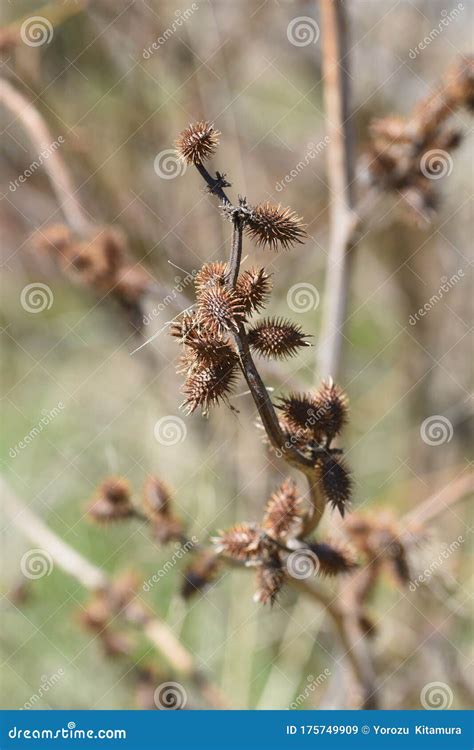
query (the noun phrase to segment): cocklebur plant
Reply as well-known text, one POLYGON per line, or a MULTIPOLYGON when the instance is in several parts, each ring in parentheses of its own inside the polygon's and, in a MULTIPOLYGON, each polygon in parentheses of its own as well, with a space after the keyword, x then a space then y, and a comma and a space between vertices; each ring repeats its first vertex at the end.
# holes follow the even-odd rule
POLYGON ((451 152, 461 144, 463 134, 460 128, 449 123, 457 112, 463 109, 472 112, 474 108, 474 56, 465 55, 447 70, 439 86, 430 94, 419 102, 408 116, 390 116, 373 120, 370 126, 371 143, 365 158, 365 170, 369 183, 389 192, 394 192, 399 196, 406 218, 417 224, 428 224, 436 214, 440 201, 437 180, 450 174, 453 166, 451 152))
MULTIPOLYGON (((171 333, 183 348, 177 371, 185 375, 183 408, 190 413, 200 408, 206 416, 212 407, 228 401, 240 373, 244 376, 258 411, 269 444, 278 456, 304 473, 309 485, 309 502, 298 490, 295 482, 288 478, 270 497, 261 523, 242 523, 220 533, 213 539, 217 556, 234 563, 255 567, 257 572, 257 601, 273 602, 285 582, 292 577, 296 554, 307 559, 320 572, 330 574, 349 571, 354 565, 350 553, 311 538, 327 503, 344 515, 351 496, 351 478, 341 456, 342 450, 331 445, 349 419, 346 395, 329 379, 313 394, 288 394, 273 403, 257 369, 254 358, 282 359, 294 356, 310 343, 308 334, 292 321, 276 317, 254 318, 265 310, 271 291, 271 276, 263 266, 240 271, 244 235, 263 250, 291 249, 305 241, 306 233, 302 219, 291 209, 267 202, 252 204, 242 195, 234 205, 224 190, 231 186, 222 172, 211 175, 204 163, 217 152, 220 133, 208 121, 188 125, 176 141, 177 154, 187 165, 194 165, 205 181, 208 191, 219 199, 222 216, 231 222, 233 228, 229 260, 204 264, 195 279, 196 303, 172 324, 171 333)), ((188 580, 206 578, 202 560, 187 573, 188 580)), ((215 578, 215 566, 208 565, 210 577, 215 578)))

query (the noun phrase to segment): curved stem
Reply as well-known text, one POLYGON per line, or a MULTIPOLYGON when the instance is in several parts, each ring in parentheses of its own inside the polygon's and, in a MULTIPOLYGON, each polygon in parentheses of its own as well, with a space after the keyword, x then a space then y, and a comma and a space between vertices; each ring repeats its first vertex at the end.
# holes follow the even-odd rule
MULTIPOLYGON (((73 230, 80 234, 87 234, 96 229, 95 224, 89 220, 76 195, 76 191, 66 166, 57 149, 50 149, 48 157, 43 160, 43 165, 62 211, 67 222, 73 230)), ((52 137, 44 120, 33 104, 4 79, 0 79, 0 100, 21 122, 38 153, 41 154, 45 147, 53 145, 56 141, 52 137)))
POLYGON ((378 706, 376 679, 366 642, 360 637, 358 625, 353 614, 340 606, 332 599, 331 595, 317 589, 302 579, 295 579, 291 578, 289 583, 314 601, 323 606, 333 621, 344 649, 342 658, 346 660, 348 664, 354 679, 356 690, 361 696, 361 705, 363 709, 376 710, 378 706))
MULTIPOLYGON (((89 591, 94 592, 113 593, 112 582, 102 570, 94 565, 60 538, 18 498, 2 478, 0 478, 0 488, 2 499, 2 504, 12 523, 33 543, 49 554, 56 565, 74 578, 89 591)), ((117 616, 122 617, 135 626, 141 626, 143 633, 151 644, 178 674, 194 683, 212 707, 219 709, 228 707, 228 703, 219 690, 198 667, 192 654, 183 646, 167 623, 161 620, 155 615, 145 611, 143 618, 138 620, 132 606, 121 609, 117 616)))

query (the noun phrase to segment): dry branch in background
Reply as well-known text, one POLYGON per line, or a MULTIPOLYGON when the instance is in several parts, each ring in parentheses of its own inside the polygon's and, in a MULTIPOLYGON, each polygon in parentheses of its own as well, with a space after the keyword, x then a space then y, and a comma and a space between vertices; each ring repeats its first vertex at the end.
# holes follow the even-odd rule
POLYGON ((0 487, 4 509, 12 522, 26 538, 50 555, 55 564, 78 581, 81 585, 95 596, 95 606, 106 607, 108 615, 101 624, 103 629, 105 620, 118 618, 126 621, 142 632, 151 645, 169 665, 173 671, 183 679, 191 681, 197 688, 210 707, 215 708, 229 707, 227 701, 219 690, 196 665, 193 656, 181 643, 167 624, 149 611, 134 593, 119 597, 116 582, 108 578, 102 570, 91 563, 61 539, 16 496, 3 479, 0 479, 0 487))

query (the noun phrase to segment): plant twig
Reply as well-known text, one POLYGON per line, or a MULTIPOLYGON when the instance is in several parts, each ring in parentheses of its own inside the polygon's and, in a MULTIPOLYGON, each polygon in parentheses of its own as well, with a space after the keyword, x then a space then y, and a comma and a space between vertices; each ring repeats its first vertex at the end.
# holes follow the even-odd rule
POLYGON ((330 595, 313 586, 303 579, 290 578, 289 582, 292 586, 325 608, 335 626, 344 649, 343 657, 348 664, 354 679, 356 692, 360 693, 361 698, 360 702, 363 709, 377 710, 378 705, 375 673, 364 642, 361 638, 354 615, 345 607, 341 607, 330 595))
POLYGON ((436 491, 402 518, 402 522, 408 523, 412 521, 423 524, 433 520, 450 506, 466 498, 474 492, 474 473, 470 472, 447 484, 447 485, 440 490, 436 491))
POLYGON ((319 355, 319 363, 322 376, 330 376, 337 380, 339 372, 343 324, 346 316, 351 254, 357 222, 354 217, 353 153, 349 103, 350 83, 347 68, 349 64, 348 58, 347 21, 344 3, 339 0, 320 0, 323 29, 323 61, 324 95, 329 141, 327 151, 327 171, 330 195, 330 243, 328 265, 324 296, 323 322, 319 355))
MULTIPOLYGON (((66 220, 73 230, 81 234, 88 234, 97 228, 88 218, 76 195, 76 191, 68 170, 58 150, 49 149, 48 158, 43 160, 43 165, 66 220)), ((5 79, 0 79, 0 102, 20 120, 39 155, 47 147, 55 142, 43 118, 34 105, 5 79)))
MULTIPOLYGON (((4 480, 0 477, 0 492, 5 510, 10 519, 24 536, 51 556, 55 564, 78 581, 83 587, 92 592, 108 593, 112 591, 112 582, 102 570, 94 565, 60 538, 19 499, 4 480)), ((212 707, 218 709, 228 707, 228 703, 217 686, 212 683, 198 668, 192 655, 177 638, 169 626, 155 615, 147 614, 138 623, 133 608, 124 607, 118 615, 136 626, 141 626, 144 634, 150 643, 168 663, 173 670, 179 675, 195 684, 212 707)))

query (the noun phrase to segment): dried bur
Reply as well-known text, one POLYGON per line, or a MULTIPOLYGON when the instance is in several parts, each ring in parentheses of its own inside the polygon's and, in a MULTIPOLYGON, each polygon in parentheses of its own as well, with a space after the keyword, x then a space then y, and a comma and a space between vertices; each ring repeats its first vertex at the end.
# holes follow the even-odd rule
POLYGON ((98 523, 106 523, 123 520, 131 517, 135 515, 135 511, 132 503, 131 490, 130 486, 126 479, 119 477, 109 477, 100 484, 93 499, 87 504, 87 514, 90 519, 98 523))
MULTIPOLYGON (((259 410, 270 445, 292 464, 304 467, 326 502, 344 514, 351 495, 351 478, 341 456, 341 449, 332 447, 332 441, 339 436, 348 418, 347 398, 332 381, 324 382, 315 394, 292 394, 281 398, 276 406, 270 400, 253 361, 253 355, 268 359, 283 359, 294 356, 309 345, 309 337, 300 326, 285 318, 266 316, 256 320, 254 316, 264 311, 270 300, 271 276, 262 266, 240 271, 244 235, 264 250, 290 249, 304 242, 306 234, 301 218, 291 209, 267 202, 252 205, 241 195, 233 205, 223 190, 230 185, 221 172, 212 177, 203 163, 217 151, 219 133, 210 122, 198 122, 182 132, 175 143, 179 157, 188 164, 193 164, 204 179, 210 193, 219 197, 222 216, 232 224, 233 236, 229 262, 216 261, 204 264, 195 278, 196 303, 171 325, 171 332, 183 349, 177 371, 185 375, 183 408, 190 414, 199 408, 206 415, 212 406, 227 402, 240 372, 244 375, 259 410)), ((290 555, 297 549, 318 559, 316 567, 322 574, 333 575, 351 570, 354 563, 348 551, 308 538, 315 526, 308 522, 313 510, 300 495, 293 480, 287 479, 272 495, 267 504, 261 523, 240 523, 214 537, 214 554, 202 550, 187 572, 183 590, 186 594, 204 587, 217 574, 220 560, 256 567, 258 602, 273 603, 292 570, 287 563, 290 555)))
POLYGON ((137 660, 136 655, 141 653, 137 648, 137 641, 128 630, 118 626, 121 621, 121 616, 125 614, 127 623, 142 625, 149 619, 149 612, 139 599, 137 593, 141 580, 134 571, 125 571, 113 579, 111 586, 106 589, 96 591, 79 612, 80 625, 98 641, 104 657, 113 660, 119 659, 127 663, 126 676, 133 681, 137 708, 144 710, 155 710, 159 709, 154 700, 156 686, 170 678, 168 674, 159 672, 153 662, 143 662, 142 657, 137 660))
POLYGON ((255 601, 265 604, 274 603, 284 584, 291 577, 298 577, 298 572, 294 567, 294 555, 308 558, 310 565, 307 572, 308 576, 317 574, 331 576, 350 572, 356 566, 352 555, 347 549, 331 544, 303 538, 302 534, 304 527, 304 499, 299 493, 295 482, 288 477, 272 494, 266 504, 261 523, 241 523, 219 533, 213 540, 217 554, 235 563, 256 567, 257 590, 255 596, 255 601))
POLYGON ((155 290, 154 282, 143 266, 129 260, 125 238, 117 229, 110 227, 100 227, 95 233, 86 238, 77 237, 68 227, 62 224, 55 224, 35 233, 34 244, 37 250, 54 263, 64 275, 74 283, 79 284, 91 290, 100 297, 110 296, 123 311, 129 323, 135 331, 140 332, 143 325, 143 304, 146 296, 155 290))
MULTIPOLYGON (((171 333, 182 345, 182 354, 177 371, 185 374, 183 407, 189 414, 200 408, 205 415, 211 407, 223 402, 227 403, 242 366, 234 336, 243 330, 251 318, 266 307, 271 293, 271 278, 264 268, 253 267, 238 274, 232 281, 230 266, 222 261, 203 264, 195 279, 196 302, 191 313, 187 312, 171 327, 171 333)), ((221 207, 224 218, 241 223, 241 228, 261 246, 276 249, 279 245, 286 248, 303 241, 305 233, 301 220, 290 210, 267 203, 252 207, 240 196, 238 206, 232 206, 222 190, 223 181, 220 175, 213 179, 203 166, 203 162, 212 156, 217 149, 219 132, 208 122, 198 122, 184 130, 177 139, 176 146, 179 157, 188 164, 194 164, 205 177, 211 192, 218 194, 222 201, 221 207)), ((249 333, 249 343, 257 354, 268 358, 291 357, 302 347, 308 345, 307 337, 298 326, 280 318, 266 318, 256 323, 249 333)))
POLYGON ((369 182, 384 190, 394 192, 401 198, 401 205, 408 220, 418 225, 429 223, 433 218, 439 204, 438 179, 451 173, 452 165, 451 153, 462 141, 462 133, 459 128, 450 126, 449 121, 458 110, 465 109, 472 112, 474 108, 474 56, 464 56, 448 70, 439 87, 431 94, 419 103, 408 117, 391 116, 374 120, 370 127, 371 144, 365 158, 369 182))
POLYGON ((110 477, 101 482, 94 497, 87 505, 87 513, 90 519, 99 523, 124 520, 133 518, 146 522, 150 529, 152 535, 158 542, 166 544, 172 541, 183 541, 184 527, 182 522, 174 513, 171 491, 165 483, 154 475, 149 475, 144 483, 143 496, 138 500, 133 498, 129 483, 122 477, 110 477))
POLYGON ((371 515, 365 514, 352 514, 344 523, 343 530, 346 537, 360 553, 368 565, 372 566, 377 573, 386 571, 397 584, 403 588, 407 586, 412 578, 410 559, 410 554, 414 548, 424 538, 424 531, 422 527, 414 525, 410 527, 402 526, 393 514, 384 511, 380 511, 371 515))
POLYGON ((137 598, 137 591, 140 581, 137 575, 131 571, 126 571, 114 579, 111 586, 106 589, 95 592, 80 612, 80 621, 83 627, 97 638, 105 655, 110 658, 123 657, 131 657, 135 644, 129 632, 116 626, 117 617, 127 611, 127 621, 141 623, 145 622, 148 616, 146 609, 137 598))

